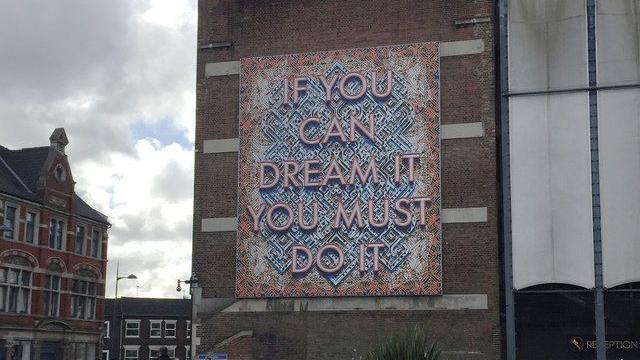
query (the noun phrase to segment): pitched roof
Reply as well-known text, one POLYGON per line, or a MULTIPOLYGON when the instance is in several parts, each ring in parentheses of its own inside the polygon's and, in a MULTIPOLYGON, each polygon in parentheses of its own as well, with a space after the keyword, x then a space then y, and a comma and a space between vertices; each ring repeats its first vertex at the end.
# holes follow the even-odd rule
POLYGON ((78 195, 74 194, 75 199, 76 209, 78 215, 94 220, 101 222, 107 223, 108 219, 105 215, 94 209, 89 205, 81 198, 78 195))
MULTIPOLYGON (((153 316, 176 317, 191 317, 191 299, 148 298, 136 298, 122 297, 117 300, 116 314, 132 315, 139 316, 153 316)), ((114 299, 105 299, 105 319, 113 315, 114 299)))
MULTIPOLYGON (((0 146, 0 193, 6 193, 27 200, 43 203, 37 194, 38 181, 46 161, 51 151, 56 151, 49 146, 28 148, 13 150, 0 146)), ((84 217, 100 222, 109 224, 106 216, 94 209, 83 200, 78 195, 74 194, 77 214, 84 217)))
POLYGON ((35 194, 31 193, 30 191, 18 176, 0 155, 0 192, 7 193, 12 195, 30 200, 35 200, 35 194))
POLYGON ((37 192, 37 183, 44 163, 49 155, 50 147, 46 146, 44 147, 39 147, 27 148, 16 150, 10 150, 0 146, 0 156, 20 179, 29 189, 33 193, 37 192))

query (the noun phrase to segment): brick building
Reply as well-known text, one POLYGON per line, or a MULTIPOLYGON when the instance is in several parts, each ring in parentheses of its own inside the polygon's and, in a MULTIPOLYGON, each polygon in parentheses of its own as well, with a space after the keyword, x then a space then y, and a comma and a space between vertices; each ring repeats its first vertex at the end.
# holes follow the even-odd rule
POLYGON ((105 216, 89 206, 74 191, 75 184, 65 150, 68 141, 64 129, 58 128, 51 134, 49 146, 11 150, 0 146, 0 219, 9 228, 0 237, 0 359, 94 359, 98 350, 103 316, 104 282, 106 268, 107 230, 110 226, 105 216))
MULTIPOLYGON (((356 359, 395 331, 416 325, 424 327, 441 348, 445 359, 497 359, 501 357, 499 229, 497 177, 494 1, 452 0, 416 1, 235 1, 201 0, 199 4, 193 257, 193 270, 199 280, 199 286, 193 293, 198 315, 194 344, 198 344, 194 354, 228 354, 230 359, 356 359), (253 181, 253 176, 237 178, 248 158, 246 133, 252 129, 252 123, 238 121, 251 114, 241 99, 247 88, 240 90, 250 58, 324 51, 315 61, 322 64, 325 56, 341 56, 340 50, 366 48, 348 53, 379 52, 375 47, 420 43, 437 42, 439 98, 439 133, 441 186, 440 206, 433 211, 441 215, 441 286, 433 295, 395 296, 326 296, 322 294, 342 291, 341 284, 311 296, 300 296, 307 288, 288 287, 286 291, 299 292, 294 296, 281 295, 257 282, 255 295, 245 295, 253 289, 237 286, 237 274, 245 274, 236 255, 241 254, 239 230, 244 233, 247 213, 238 211, 238 200, 245 196, 243 181, 253 181)), ((267 267, 284 265, 280 279, 291 282, 291 266, 278 260, 275 252, 267 267)), ((326 274, 317 277, 325 290, 328 281, 340 282, 326 274)), ((278 61, 283 57, 259 58, 256 62, 278 61)), ((267 71, 273 67, 256 65, 256 71, 267 71)), ((289 68, 276 65, 273 73, 289 68)), ((307 66, 304 55, 294 55, 307 66)), ((309 276, 317 276, 313 268, 309 276)))
POLYGON ((105 331, 104 346, 102 352, 102 359, 151 360, 157 358, 162 347, 167 347, 169 356, 174 359, 190 359, 191 329, 191 299, 130 298, 118 298, 117 300, 107 298, 105 306, 105 331), (120 355, 117 354, 120 347, 120 355))

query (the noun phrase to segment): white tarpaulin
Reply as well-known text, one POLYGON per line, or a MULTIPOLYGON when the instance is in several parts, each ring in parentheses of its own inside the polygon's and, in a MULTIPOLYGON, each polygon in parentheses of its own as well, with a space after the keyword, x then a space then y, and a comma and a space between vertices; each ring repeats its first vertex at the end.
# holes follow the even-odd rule
POLYGON ((640 281, 640 89, 600 91, 598 97, 600 168, 600 176, 604 283, 605 287, 612 287, 629 282, 640 281))
POLYGON ((587 92, 556 95, 519 96, 510 99, 510 156, 514 287, 520 289, 537 284, 550 283, 565 283, 590 288, 594 287, 593 237, 591 192, 590 149, 588 105, 587 92))
POLYGON ((596 1, 597 9, 597 65, 598 85, 637 84, 640 80, 640 0, 600 0, 596 1))
POLYGON ((584 87, 588 85, 587 51, 586 40, 586 10, 584 1, 576 0, 510 0, 509 5, 509 48, 508 52, 509 66, 509 88, 510 92, 584 87))

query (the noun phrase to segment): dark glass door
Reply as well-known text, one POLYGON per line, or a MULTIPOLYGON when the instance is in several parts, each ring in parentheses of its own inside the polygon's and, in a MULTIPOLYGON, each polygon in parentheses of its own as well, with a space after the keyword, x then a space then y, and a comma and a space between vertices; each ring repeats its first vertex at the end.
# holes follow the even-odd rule
POLYGON ((42 360, 62 360, 62 342, 44 342, 41 347, 40 358, 42 360))

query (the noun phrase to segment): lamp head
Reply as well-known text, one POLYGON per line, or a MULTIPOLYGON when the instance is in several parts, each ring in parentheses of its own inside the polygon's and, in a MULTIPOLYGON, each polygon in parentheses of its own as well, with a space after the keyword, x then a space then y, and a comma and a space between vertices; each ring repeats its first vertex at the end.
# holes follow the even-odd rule
POLYGON ((182 290, 181 285, 181 281, 179 280, 178 279, 177 284, 176 291, 179 292, 183 291, 182 290))
POLYGON ((133 274, 128 275, 126 278, 129 279, 137 279, 137 276, 133 274))

